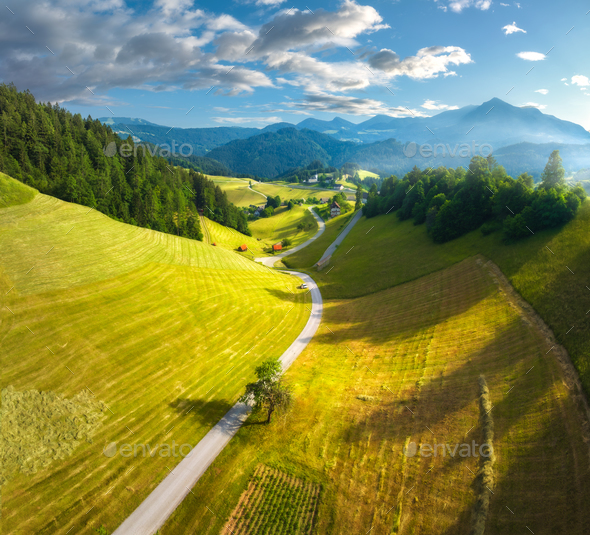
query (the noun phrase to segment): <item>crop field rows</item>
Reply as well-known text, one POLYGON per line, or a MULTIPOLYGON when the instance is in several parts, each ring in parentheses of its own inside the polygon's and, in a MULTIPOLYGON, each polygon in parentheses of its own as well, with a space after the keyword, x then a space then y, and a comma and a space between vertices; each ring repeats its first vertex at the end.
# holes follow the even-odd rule
POLYGON ((308 535, 312 533, 320 492, 320 486, 294 477, 275 469, 260 465, 256 469, 247 489, 242 495, 223 531, 229 531, 237 535, 308 535))
POLYGON ((65 405, 89 392, 94 401, 106 404, 101 424, 92 438, 66 450, 72 455, 57 459, 33 474, 18 473, 2 487, 3 529, 8 533, 60 533, 89 531, 103 524, 111 532, 183 458, 157 453, 106 456, 103 449, 110 444, 150 445, 148 451, 162 444, 194 446, 236 401, 246 383, 253 378, 253 368, 265 359, 284 352, 309 319, 304 296, 295 292, 300 279, 272 272, 230 251, 118 223, 88 209, 39 195, 30 203, 0 210, 0 242, 3 272, 0 281, 0 328, 2 387, 12 386, 16 394, 35 390, 43 396, 63 395, 65 405))
POLYGON ((589 450, 584 440, 583 422, 574 397, 544 335, 509 302, 480 258, 473 258, 404 285, 356 299, 324 301, 324 322, 318 334, 285 375, 296 391, 294 409, 275 421, 272 427, 245 425, 193 490, 195 498, 183 504, 166 525, 166 534, 197 533, 219 533, 260 462, 323 485, 314 533, 399 533, 460 535, 468 532, 475 498, 475 477, 481 456, 440 455, 406 457, 402 452, 404 444, 448 444, 451 450, 461 444, 481 443, 482 431, 479 422, 479 376, 485 376, 490 390, 495 422, 496 483, 488 520, 489 532, 516 535, 531 530, 535 533, 585 533, 590 513, 584 502, 590 499, 589 450), (219 517, 204 519, 199 511, 206 503, 219 517))

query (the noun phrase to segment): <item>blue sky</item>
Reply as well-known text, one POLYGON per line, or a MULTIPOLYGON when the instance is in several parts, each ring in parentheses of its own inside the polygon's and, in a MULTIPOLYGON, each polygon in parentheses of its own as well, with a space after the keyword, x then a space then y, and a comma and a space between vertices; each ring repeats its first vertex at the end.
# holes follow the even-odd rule
POLYGON ((40 100, 58 102, 72 111, 95 117, 128 116, 176 127, 240 126, 259 127, 278 121, 296 123, 310 116, 329 120, 337 115, 357 123, 379 113, 394 116, 433 115, 442 110, 482 103, 496 96, 516 106, 536 106, 546 113, 590 127, 590 12, 589 1, 550 2, 546 1, 501 2, 486 0, 374 0, 368 1, 227 0, 196 2, 189 0, 159 0, 153 3, 118 0, 50 0, 44 3, 10 0, 0 20, 0 80, 15 83, 20 90, 28 89, 40 100))

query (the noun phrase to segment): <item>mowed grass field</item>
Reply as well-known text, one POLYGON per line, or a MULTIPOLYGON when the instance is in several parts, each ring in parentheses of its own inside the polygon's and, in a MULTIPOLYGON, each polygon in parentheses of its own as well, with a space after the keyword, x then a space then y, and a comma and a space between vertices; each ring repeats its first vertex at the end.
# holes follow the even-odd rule
MULTIPOLYGON (((93 210, 38 194, 28 203, 0 209, 0 345, 1 388, 12 386, 16 391, 33 390, 57 392, 69 399, 86 390, 109 407, 106 416, 92 443, 80 442, 71 457, 56 461, 33 476, 18 474, 2 488, 2 528, 4 533, 86 533, 104 524, 111 532, 129 515, 182 458, 142 455, 128 458, 103 456, 103 447, 113 442, 135 444, 196 444, 236 401, 246 383, 254 378, 253 368, 265 358, 281 355, 304 327, 309 315, 303 295, 291 293, 301 280, 271 271, 229 250, 116 222, 93 210)), ((18 190, 24 187, 13 180, 9 187, 18 190)), ((2 186, 0 197, 6 197, 6 188, 2 186)), ((28 196, 26 188, 16 196, 28 196)))
POLYGON ((266 200, 264 196, 249 188, 249 179, 243 179, 227 177, 207 176, 212 180, 223 190, 227 193, 228 200, 238 207, 248 207, 253 204, 257 206, 266 204, 266 200))
POLYGON ((283 206, 275 210, 274 215, 268 218, 260 218, 255 221, 249 222, 249 227, 254 238, 261 238, 261 243, 265 243, 267 247, 286 238, 292 239, 292 247, 296 246, 314 236, 317 232, 318 228, 318 224, 306 205, 300 206, 296 205, 291 210, 283 206), (297 227, 300 223, 304 225, 304 230, 298 230, 297 227))
POLYGON ((164 535, 194 533, 220 534, 259 463, 322 486, 315 534, 357 533, 447 535, 468 533, 475 492, 474 482, 480 458, 443 455, 408 458, 401 453, 406 443, 455 445, 482 441, 478 402, 478 377, 484 374, 491 393, 495 429, 496 479, 485 533, 508 535, 562 533, 585 535, 590 517, 589 449, 578 408, 553 352, 548 352, 552 344, 508 298, 482 258, 477 256, 414 281, 355 299, 325 301, 323 324, 314 339, 285 375, 295 392, 295 403, 291 410, 268 425, 256 425, 256 417, 240 430, 161 531, 164 535))
MULTIPOLYGON (((213 221, 207 218, 204 218, 210 237, 212 243, 216 243, 218 247, 236 251, 238 247, 243 244, 247 245, 249 251, 255 255, 259 255, 264 254, 264 248, 265 244, 257 239, 243 234, 234 229, 231 229, 213 221)), ((252 254, 247 253, 240 253, 248 257, 252 257, 252 254)))
POLYGON ((479 230, 442 245, 434 244, 428 236, 424 225, 414 226, 411 221, 399 222, 394 213, 369 219, 361 218, 332 257, 330 273, 325 270, 314 275, 325 298, 350 297, 364 295, 411 280, 447 267, 468 257, 480 253, 494 261, 528 303, 532 305, 554 332, 558 341, 566 347, 580 375, 587 393, 590 393, 590 245, 590 201, 585 201, 575 219, 562 228, 539 232, 527 239, 509 245, 503 244, 500 232, 484 237, 479 230))
POLYGON ((253 189, 262 193, 267 196, 280 196, 281 200, 297 200, 306 199, 310 197, 315 197, 319 199, 323 197, 330 197, 334 196, 335 192, 334 190, 324 190, 317 188, 293 188, 288 185, 284 186, 280 186, 267 183, 260 182, 252 185, 253 189))
POLYGON ((332 242, 336 239, 338 235, 345 227, 354 215, 354 211, 349 213, 330 219, 325 223, 325 228, 324 233, 308 246, 286 257, 282 260, 285 265, 290 268, 299 269, 307 268, 313 265, 320 259, 322 255, 332 242))

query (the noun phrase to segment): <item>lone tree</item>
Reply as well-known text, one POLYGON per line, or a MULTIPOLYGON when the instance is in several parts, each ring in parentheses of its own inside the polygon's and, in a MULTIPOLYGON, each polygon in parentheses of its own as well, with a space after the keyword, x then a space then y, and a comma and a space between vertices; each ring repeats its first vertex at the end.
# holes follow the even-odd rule
POLYGON ((247 384, 245 394, 240 398, 239 402, 252 404, 253 412, 263 411, 267 410, 267 419, 266 423, 270 423, 273 412, 285 409, 292 403, 293 397, 292 392, 289 386, 283 384, 281 375, 282 371, 282 365, 278 358, 272 358, 265 361, 259 366, 255 368, 255 372, 258 379, 256 382, 247 384))
POLYGON ((541 181, 540 188, 548 190, 551 189, 560 189, 565 186, 565 172, 559 150, 554 150, 550 156, 541 177, 541 181))
POLYGON ((361 207, 362 209, 362 200, 363 196, 362 189, 360 183, 357 186, 356 194, 355 199, 355 211, 360 209, 361 207))

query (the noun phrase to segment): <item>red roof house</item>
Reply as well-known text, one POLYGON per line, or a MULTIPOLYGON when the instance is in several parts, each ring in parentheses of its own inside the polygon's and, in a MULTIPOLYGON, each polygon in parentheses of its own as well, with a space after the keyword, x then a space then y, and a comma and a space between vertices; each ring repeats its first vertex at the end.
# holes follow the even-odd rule
POLYGON ((278 251, 282 250, 282 244, 280 243, 278 243, 273 245, 273 251, 278 251))
POLYGON ((248 248, 247 245, 243 244, 240 247, 239 245, 239 250, 242 251, 247 251, 248 248))

